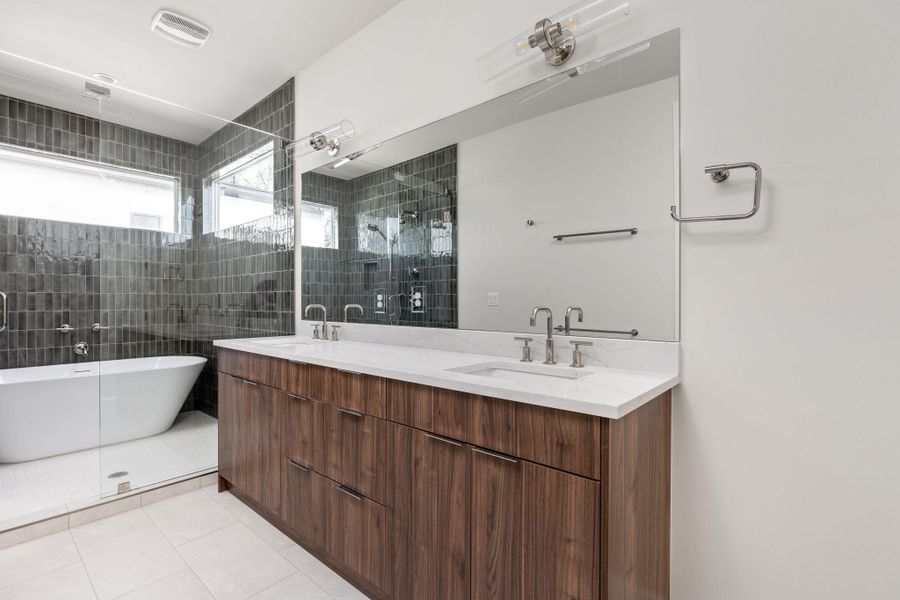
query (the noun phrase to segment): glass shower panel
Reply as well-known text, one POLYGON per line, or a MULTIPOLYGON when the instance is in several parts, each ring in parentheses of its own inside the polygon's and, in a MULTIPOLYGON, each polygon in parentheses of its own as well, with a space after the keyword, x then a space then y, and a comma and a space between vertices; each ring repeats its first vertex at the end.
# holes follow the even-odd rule
POLYGON ((98 101, 83 94, 82 81, 6 55, 0 58, 0 287, 6 302, 0 310, 0 352, 0 398, 4 416, 0 423, 0 531, 40 518, 45 518, 89 504, 99 498, 99 373, 91 325, 96 319, 96 290, 99 264, 99 228, 83 210, 100 191, 98 101))
POLYGON ((290 194, 293 181, 281 138, 267 131, 280 131, 289 139, 288 104, 279 110, 270 98, 252 111, 248 126, 113 88, 101 102, 100 161, 111 169, 103 184, 111 224, 102 230, 99 326, 102 343, 101 390, 101 471, 106 495, 144 488, 217 469, 217 393, 214 339, 293 334, 293 206, 290 194))

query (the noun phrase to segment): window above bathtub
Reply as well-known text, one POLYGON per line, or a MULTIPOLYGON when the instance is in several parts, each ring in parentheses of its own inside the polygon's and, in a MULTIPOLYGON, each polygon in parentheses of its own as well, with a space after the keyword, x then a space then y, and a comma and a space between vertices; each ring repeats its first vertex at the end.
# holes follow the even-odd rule
POLYGON ((274 144, 270 142, 223 166, 205 183, 204 233, 226 229, 270 216, 274 213, 274 144))
POLYGON ((169 232, 178 232, 179 182, 176 178, 102 164, 92 161, 0 144, 0 214, 20 217, 169 232))

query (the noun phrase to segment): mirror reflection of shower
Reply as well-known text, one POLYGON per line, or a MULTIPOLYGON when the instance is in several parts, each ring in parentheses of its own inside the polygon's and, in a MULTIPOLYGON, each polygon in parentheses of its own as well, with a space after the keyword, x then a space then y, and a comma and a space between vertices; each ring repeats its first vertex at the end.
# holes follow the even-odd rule
POLYGON ((373 223, 368 223, 367 228, 369 231, 378 233, 386 242, 387 240, 387 235, 382 231, 378 225, 373 223))

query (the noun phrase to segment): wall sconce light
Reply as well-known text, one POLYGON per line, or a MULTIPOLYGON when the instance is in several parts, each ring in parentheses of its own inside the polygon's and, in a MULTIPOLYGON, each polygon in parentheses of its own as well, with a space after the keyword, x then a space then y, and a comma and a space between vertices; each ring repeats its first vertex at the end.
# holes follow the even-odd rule
POLYGON ((285 148, 288 157, 295 159, 314 152, 324 150, 331 156, 336 156, 340 151, 341 145, 344 140, 351 138, 355 135, 355 126, 348 120, 343 120, 335 124, 311 133, 305 138, 288 143, 285 148))
POLYGON ((480 57, 476 63, 477 72, 482 81, 487 82, 518 65, 527 63, 531 58, 540 55, 534 50, 540 50, 548 63, 555 66, 562 65, 570 59, 574 52, 576 44, 576 36, 605 26, 630 14, 630 0, 585 0, 553 16, 539 20, 532 29, 523 32, 512 39, 480 57))
POLYGON ((378 149, 381 145, 377 144, 362 150, 349 154, 334 162, 328 165, 328 168, 333 169, 339 168, 357 159, 374 150, 378 149))

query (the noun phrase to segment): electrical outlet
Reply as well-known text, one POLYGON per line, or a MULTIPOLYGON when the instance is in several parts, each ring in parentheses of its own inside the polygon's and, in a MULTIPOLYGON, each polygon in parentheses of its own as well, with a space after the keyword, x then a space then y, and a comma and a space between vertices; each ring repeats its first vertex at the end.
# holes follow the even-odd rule
POLYGON ((499 293, 495 292, 489 292, 487 295, 487 305, 493 307, 500 307, 500 300, 499 293))

